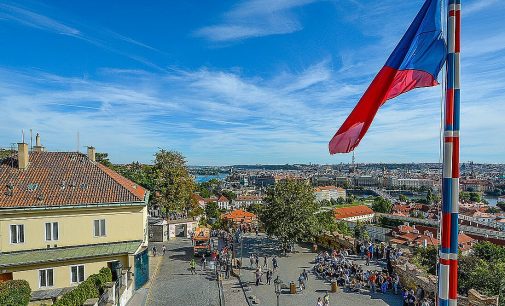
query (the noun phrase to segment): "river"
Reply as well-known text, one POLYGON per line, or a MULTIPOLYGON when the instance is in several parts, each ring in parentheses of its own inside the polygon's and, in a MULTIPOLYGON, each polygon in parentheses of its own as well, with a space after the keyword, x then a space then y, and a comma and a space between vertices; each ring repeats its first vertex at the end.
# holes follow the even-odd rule
POLYGON ((220 173, 216 175, 195 175, 195 182, 200 183, 207 182, 211 180, 212 179, 224 180, 227 178, 228 174, 226 173, 220 173))

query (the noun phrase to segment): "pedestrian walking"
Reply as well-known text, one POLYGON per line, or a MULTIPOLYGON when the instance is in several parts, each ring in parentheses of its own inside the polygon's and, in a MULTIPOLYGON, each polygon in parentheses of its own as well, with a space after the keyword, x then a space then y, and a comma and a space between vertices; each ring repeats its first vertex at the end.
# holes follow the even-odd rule
POLYGON ((153 246, 152 251, 153 257, 155 257, 157 252, 156 247, 157 246, 153 246))
POLYGON ((323 306, 323 301, 321 297, 318 297, 318 299, 316 305, 317 306, 323 306))
POLYGON ((263 268, 265 268, 265 270, 268 266, 267 256, 265 254, 263 262, 263 268))
POLYGON ((303 272, 302 273, 306 282, 308 282, 308 273, 305 268, 304 270, 303 268, 303 272))
POLYGON ((330 304, 329 295, 327 291, 325 295, 323 298, 323 306, 329 306, 330 304))
POLYGON ((303 274, 300 274, 299 278, 298 279, 300 291, 303 291, 305 288, 305 286, 303 274))
POLYGON ((230 276, 231 264, 230 262, 227 262, 225 272, 225 278, 228 279, 229 279, 230 276))
POLYGON ((256 284, 256 286, 259 286, 260 281, 261 277, 262 274, 260 269, 258 267, 255 272, 256 284))
POLYGON ((166 247, 164 244, 162 247, 162 255, 164 256, 166 252, 166 247))
POLYGON ((191 258, 190 265, 190 270, 192 275, 195 274, 196 274, 195 267, 196 269, 196 262, 194 258, 192 260, 191 258))
POLYGON ((201 263, 201 271, 204 272, 202 271, 206 270, 206 259, 205 254, 202 254, 201 263))
POLYGON ((278 261, 276 256, 275 255, 272 259, 272 264, 274 273, 277 270, 278 266, 278 261))
POLYGON ((268 285, 271 285, 272 274, 273 274, 271 270, 267 270, 266 274, 267 282, 268 285))
POLYGON ((252 269, 255 262, 255 259, 253 254, 252 253, 249 257, 250 263, 250 268, 252 269))

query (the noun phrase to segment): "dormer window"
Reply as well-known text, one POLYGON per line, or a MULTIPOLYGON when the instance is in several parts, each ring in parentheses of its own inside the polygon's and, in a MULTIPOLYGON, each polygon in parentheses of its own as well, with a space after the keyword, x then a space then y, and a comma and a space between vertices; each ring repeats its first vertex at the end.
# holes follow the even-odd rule
POLYGON ((32 184, 28 184, 27 189, 29 191, 33 191, 37 190, 38 186, 38 184, 36 183, 30 183, 32 184))

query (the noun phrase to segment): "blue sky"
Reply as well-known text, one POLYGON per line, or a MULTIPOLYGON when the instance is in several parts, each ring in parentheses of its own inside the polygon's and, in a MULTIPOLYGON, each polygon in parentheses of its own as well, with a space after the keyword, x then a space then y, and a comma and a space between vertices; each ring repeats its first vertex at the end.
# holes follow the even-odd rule
MULTIPOLYGON (((350 161, 350 155, 329 156, 326 145, 383 64, 424 1, 372 0, 276 0, 212 1, 188 0, 184 1, 151 1, 141 4, 137 1, 0 1, 0 146, 5 147, 21 140, 21 129, 41 132, 43 145, 54 151, 76 150, 76 136, 79 131, 81 146, 94 145, 98 151, 108 152, 114 162, 150 161, 158 148, 178 150, 194 165, 211 165, 271 163, 337 163, 350 161)), ((462 161, 505 163, 505 20, 505 2, 497 0, 464 0, 463 6, 462 49, 462 161)), ((358 162, 435 162, 439 160, 440 87, 413 91, 389 102, 379 112, 371 128, 355 152, 358 162)))

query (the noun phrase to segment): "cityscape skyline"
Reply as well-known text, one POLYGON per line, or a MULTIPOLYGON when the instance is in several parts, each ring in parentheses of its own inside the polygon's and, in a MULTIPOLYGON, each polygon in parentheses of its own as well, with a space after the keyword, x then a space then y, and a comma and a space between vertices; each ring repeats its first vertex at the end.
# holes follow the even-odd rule
MULTIPOLYGON (((76 151, 78 131, 81 145, 94 145, 98 152, 107 152, 114 163, 127 163, 135 160, 150 163, 159 147, 180 151, 192 165, 273 164, 300 163, 337 164, 351 161, 351 154, 330 156, 327 149, 328 141, 350 111, 407 27, 422 1, 405 2, 383 1, 379 4, 355 1, 332 1, 288 0, 268 7, 263 0, 241 1, 234 5, 223 3, 210 5, 193 2, 175 5, 159 4, 139 9, 135 5, 124 4, 120 7, 96 2, 50 5, 37 2, 0 3, 1 37, 10 43, 0 51, 0 106, 4 121, 0 128, 0 148, 21 140, 21 129, 40 132, 43 144, 51 151, 76 151), (111 10, 119 16, 109 16, 111 10)), ((505 49, 500 28, 505 5, 498 1, 468 1, 464 11, 462 64, 464 89, 462 99, 461 161, 505 163, 505 139, 490 136, 490 131, 498 135, 505 132, 501 115, 505 110, 505 102, 499 91, 505 86, 505 49)), ((358 162, 439 162, 440 86, 409 93, 386 105, 379 113, 368 134, 355 152, 358 162)))

